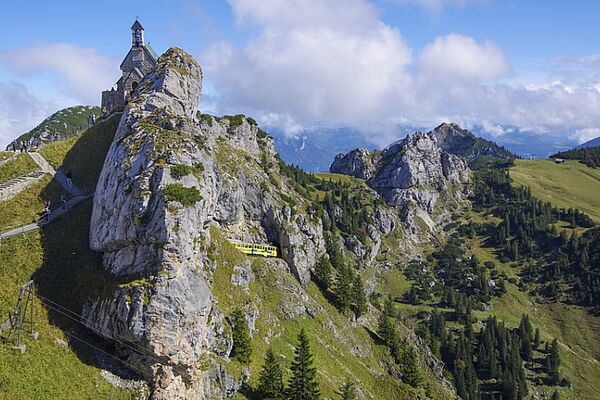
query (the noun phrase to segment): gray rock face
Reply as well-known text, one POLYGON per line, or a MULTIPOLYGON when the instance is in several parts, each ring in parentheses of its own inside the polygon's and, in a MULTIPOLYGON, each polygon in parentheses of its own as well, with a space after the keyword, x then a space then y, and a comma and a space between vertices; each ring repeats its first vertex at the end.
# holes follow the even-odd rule
POLYGON ((344 174, 364 179, 368 179, 372 177, 376 169, 376 165, 379 160, 379 153, 370 154, 368 150, 362 148, 358 148, 346 154, 338 154, 330 167, 330 172, 344 174))
MULTIPOLYGON (((417 235, 420 231, 417 220, 421 220, 429 230, 434 230, 440 219, 436 212, 456 205, 463 200, 463 192, 469 179, 470 170, 464 160, 442 150, 438 145, 436 136, 431 134, 416 133, 390 145, 380 153, 369 154, 365 149, 354 150, 346 155, 338 155, 331 167, 331 172, 341 173, 367 179, 367 184, 383 197, 387 204, 397 208, 410 233, 417 235), (442 196, 445 204, 438 203, 442 196)), ((376 215, 375 222, 385 230, 389 230, 389 224, 376 215)), ((439 215, 446 215, 442 211, 439 215)), ((385 221, 392 221, 388 217, 385 221)))
MULTIPOLYGON (((259 134, 258 127, 244 118, 235 121, 197 118, 196 108, 200 94, 202 71, 191 57, 179 49, 171 49, 160 58, 156 67, 140 84, 139 96, 131 100, 122 117, 99 179, 93 204, 89 241, 92 249, 102 253, 104 266, 118 281, 104 295, 89 299, 82 310, 83 318, 89 328, 102 336, 129 344, 120 349, 126 360, 144 373, 151 383, 154 399, 199 398, 211 389, 204 387, 208 381, 199 368, 199 361, 211 352, 226 358, 231 351, 231 339, 223 316, 215 305, 211 290, 211 275, 216 266, 207 255, 207 249, 212 239, 208 228, 213 225, 226 237, 259 243, 272 242, 278 244, 288 269, 304 284, 308 281, 317 256, 325 251, 321 222, 291 209, 284 199, 297 197, 290 184, 280 180, 276 189, 271 182, 281 176, 272 140, 259 134)), ((234 283, 247 288, 253 277, 249 264, 235 267, 234 283)), ((249 322, 253 325, 257 314, 251 313, 249 322)))

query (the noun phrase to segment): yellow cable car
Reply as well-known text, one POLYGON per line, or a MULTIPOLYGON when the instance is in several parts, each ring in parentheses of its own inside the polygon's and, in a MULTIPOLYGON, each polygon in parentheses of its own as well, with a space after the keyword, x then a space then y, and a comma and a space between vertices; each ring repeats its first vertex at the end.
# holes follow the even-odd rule
POLYGON ((230 242, 239 250, 243 253, 250 255, 256 255, 266 257, 277 257, 278 255, 277 247, 271 245, 251 243, 242 242, 237 240, 229 239, 230 242))

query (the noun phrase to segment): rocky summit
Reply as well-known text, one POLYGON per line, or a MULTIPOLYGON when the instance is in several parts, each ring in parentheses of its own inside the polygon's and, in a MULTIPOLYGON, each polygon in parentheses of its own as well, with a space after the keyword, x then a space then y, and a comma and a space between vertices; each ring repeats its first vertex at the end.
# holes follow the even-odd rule
POLYGON ((330 168, 331 172, 344 174, 365 179, 368 185, 384 198, 386 203, 398 210, 409 231, 416 237, 427 237, 428 232, 438 232, 440 227, 449 220, 451 210, 456 210, 464 203, 470 171, 465 161, 459 157, 445 151, 439 146, 436 134, 415 133, 390 145, 382 151, 369 152, 365 149, 356 149, 346 154, 338 154, 330 168))
POLYGON ((130 102, 121 119, 116 135, 107 155, 94 198, 89 240, 91 248, 102 253, 104 268, 115 276, 130 282, 105 296, 89 299, 82 313, 90 328, 102 336, 112 337, 106 332, 114 332, 143 348, 143 352, 129 355, 128 362, 138 367, 153 381, 155 398, 196 398, 204 389, 198 363, 214 344, 210 341, 219 335, 209 330, 223 330, 216 326, 211 291, 211 273, 216 264, 207 257, 207 248, 210 244, 209 226, 215 226, 228 237, 255 242, 273 241, 280 244, 283 259, 300 282, 307 282, 317 254, 325 252, 320 222, 293 213, 282 197, 294 191, 282 182, 277 191, 268 190, 270 176, 278 172, 278 158, 271 139, 248 119, 199 119, 196 108, 200 93, 202 73, 197 63, 181 49, 171 49, 159 58, 156 68, 140 84, 140 94, 130 102))

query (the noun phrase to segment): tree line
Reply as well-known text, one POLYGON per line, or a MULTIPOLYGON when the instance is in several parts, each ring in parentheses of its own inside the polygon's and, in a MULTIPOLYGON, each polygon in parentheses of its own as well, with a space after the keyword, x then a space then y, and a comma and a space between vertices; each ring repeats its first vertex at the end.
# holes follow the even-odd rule
POLYGON ((578 160, 589 167, 593 168, 600 167, 600 146, 595 146, 578 149, 574 149, 557 153, 551 156, 551 158, 560 158, 565 159, 578 160))

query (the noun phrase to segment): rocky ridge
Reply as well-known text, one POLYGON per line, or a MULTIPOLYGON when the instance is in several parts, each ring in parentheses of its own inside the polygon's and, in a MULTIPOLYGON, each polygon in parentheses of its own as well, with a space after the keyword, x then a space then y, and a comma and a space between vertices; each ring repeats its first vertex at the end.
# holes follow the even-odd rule
POLYGON ((390 145, 382 151, 369 152, 365 149, 356 149, 346 154, 338 154, 330 168, 331 173, 339 173, 365 179, 368 186, 375 190, 391 206, 397 209, 408 231, 415 240, 430 237, 427 233, 437 232, 439 225, 449 220, 451 212, 464 205, 470 171, 466 162, 461 158, 445 151, 439 145, 435 134, 418 132, 390 145))
POLYGON ((467 160, 471 164, 483 157, 490 157, 508 161, 516 156, 503 147, 493 142, 477 137, 472 133, 454 123, 442 123, 431 132, 437 139, 439 146, 446 152, 460 156, 467 160))
MULTIPOLYGON (((66 108, 54 113, 28 132, 21 135, 15 139, 19 148, 23 142, 27 141, 30 148, 39 148, 46 144, 62 139, 83 131, 89 127, 89 120, 92 115, 96 118, 100 118, 100 111, 99 107, 87 106, 80 105, 66 108)), ((11 149, 11 142, 6 147, 7 150, 11 149)))

